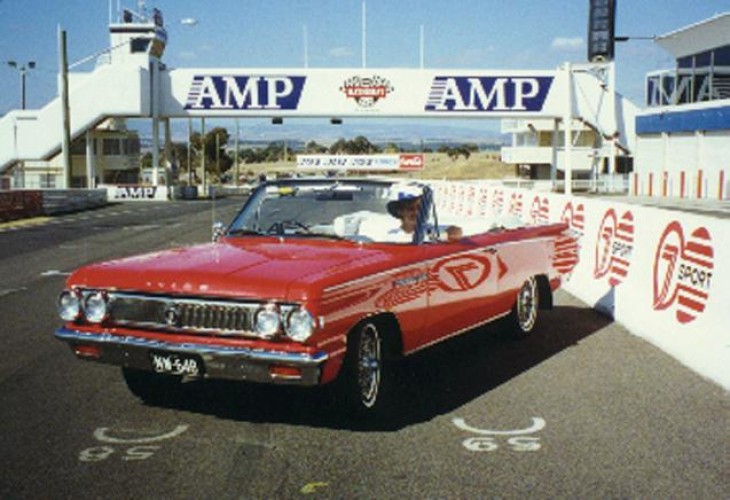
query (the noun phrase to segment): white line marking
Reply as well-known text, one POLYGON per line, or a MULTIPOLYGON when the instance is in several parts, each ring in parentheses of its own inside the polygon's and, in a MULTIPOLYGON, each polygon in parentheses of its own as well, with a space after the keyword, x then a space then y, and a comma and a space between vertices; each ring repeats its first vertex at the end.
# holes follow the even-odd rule
POLYGON ((94 431, 94 436, 98 441, 108 443, 133 443, 137 444, 142 443, 148 443, 157 442, 176 437, 185 432, 190 427, 186 425, 177 426, 173 431, 168 433, 150 437, 140 438, 120 438, 108 436, 109 428, 99 428, 94 431))
POLYGON ((49 270, 44 272, 43 273, 42 271, 41 276, 45 277, 50 276, 68 276, 72 273, 71 272, 67 272, 56 270, 49 270))
POLYGON ((521 430, 505 431, 485 430, 472 427, 467 424, 463 418, 456 418, 452 419, 453 424, 460 429, 482 435, 490 435, 511 436, 529 434, 537 432, 543 429, 546 424, 545 420, 539 417, 532 417, 532 426, 526 429, 521 430))

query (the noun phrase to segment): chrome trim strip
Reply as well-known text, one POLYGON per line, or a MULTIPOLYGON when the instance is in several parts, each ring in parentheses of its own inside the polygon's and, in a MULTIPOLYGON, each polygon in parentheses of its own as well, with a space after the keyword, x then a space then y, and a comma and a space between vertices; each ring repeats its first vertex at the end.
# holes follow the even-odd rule
MULTIPOLYGON (((262 338, 253 331, 255 313, 268 302, 251 300, 247 301, 214 298, 178 297, 166 295, 140 294, 121 291, 108 291, 110 316, 109 321, 115 325, 143 329, 212 335, 218 335, 225 337, 262 338), (119 311, 120 308, 134 314, 141 312, 147 308, 147 313, 156 313, 151 317, 143 317, 135 318, 119 311), (169 324, 161 315, 169 309, 175 315, 169 324)), ((278 303, 281 310, 282 319, 298 306, 289 302, 278 303)))
POLYGON ((268 351, 237 347, 212 346, 208 345, 187 343, 183 344, 176 344, 127 336, 123 337, 104 333, 99 334, 83 332, 62 327, 55 331, 55 337, 60 340, 76 344, 89 344, 87 343, 160 350, 181 353, 199 354, 203 356, 210 355, 225 357, 240 357, 246 360, 261 363, 280 363, 304 367, 320 365, 330 357, 327 353, 320 351, 313 355, 292 353, 277 351, 268 351))

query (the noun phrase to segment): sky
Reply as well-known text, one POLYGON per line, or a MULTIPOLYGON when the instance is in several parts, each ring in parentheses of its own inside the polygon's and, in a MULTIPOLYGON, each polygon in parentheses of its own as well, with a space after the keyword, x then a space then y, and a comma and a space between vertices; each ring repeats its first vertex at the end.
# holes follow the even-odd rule
MULTIPOLYGON (((555 69, 564 62, 585 63, 589 0, 366 0, 366 68, 419 68, 422 28, 424 35, 424 67, 442 69, 555 69)), ((163 12, 168 33, 168 45, 162 61, 172 68, 281 68, 304 67, 306 58, 309 68, 362 68, 362 22, 363 0, 146 0, 147 10, 156 7, 163 12), (181 22, 194 19, 196 24, 181 22)), ((56 96, 59 61, 58 28, 66 31, 70 65, 109 47, 110 2, 114 17, 119 2, 126 7, 137 7, 134 0, 0 0, 0 116, 21 106, 20 72, 6 63, 13 59, 20 66, 34 60, 36 67, 26 73, 26 102, 29 109, 41 108, 56 96)), ((730 10, 730 0, 617 0, 616 35, 643 37, 664 34, 730 10)), ((650 40, 636 40, 616 44, 616 74, 618 91, 639 105, 643 101, 644 74, 652 70, 673 68, 673 58, 650 40)), ((91 71, 93 63, 78 65, 75 71, 91 71)))

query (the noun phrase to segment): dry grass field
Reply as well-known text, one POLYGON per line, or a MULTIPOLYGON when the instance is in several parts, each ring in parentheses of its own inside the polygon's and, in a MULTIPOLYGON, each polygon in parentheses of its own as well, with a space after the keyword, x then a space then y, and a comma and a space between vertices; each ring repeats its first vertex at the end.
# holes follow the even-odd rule
MULTIPOLYGON (((444 153, 425 153, 425 167, 423 171, 404 174, 409 177, 423 179, 456 180, 479 179, 499 179, 515 177, 515 167, 501 162, 498 152, 480 152, 471 155, 467 160, 462 155, 453 160, 444 153)), ((247 173, 249 177, 257 178, 262 172, 268 176, 275 174, 286 174, 296 171, 296 165, 294 161, 288 162, 265 163, 241 165, 241 174, 247 173)))
POLYGON ((515 167, 501 162, 499 152, 480 152, 471 155, 467 160, 462 155, 453 161, 445 153, 430 153, 425 155, 426 165, 424 171, 417 173, 416 177, 427 179, 463 180, 470 179, 501 179, 515 176, 515 167))

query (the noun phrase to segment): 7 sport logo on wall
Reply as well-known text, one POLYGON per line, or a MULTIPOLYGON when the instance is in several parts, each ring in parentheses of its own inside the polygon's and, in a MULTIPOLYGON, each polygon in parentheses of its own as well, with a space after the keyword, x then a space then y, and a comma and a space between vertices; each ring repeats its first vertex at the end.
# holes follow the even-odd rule
POLYGON ((667 310, 674 311, 679 322, 685 324, 692 322, 704 311, 711 292, 714 263, 714 253, 710 232, 704 227, 697 228, 686 237, 682 224, 678 221, 673 221, 665 228, 656 250, 653 273, 653 308, 658 311, 667 310))
POLYGON ((634 218, 632 212, 628 211, 619 217, 614 209, 609 209, 605 214, 601 223, 596 241, 594 278, 599 279, 608 276, 609 285, 613 287, 617 286, 627 277, 631 263, 634 245, 634 218))

